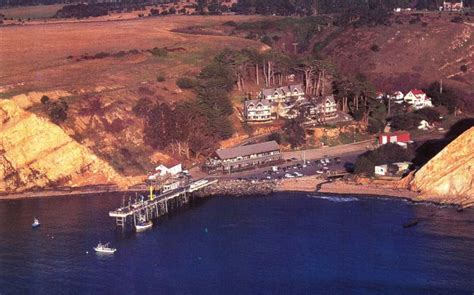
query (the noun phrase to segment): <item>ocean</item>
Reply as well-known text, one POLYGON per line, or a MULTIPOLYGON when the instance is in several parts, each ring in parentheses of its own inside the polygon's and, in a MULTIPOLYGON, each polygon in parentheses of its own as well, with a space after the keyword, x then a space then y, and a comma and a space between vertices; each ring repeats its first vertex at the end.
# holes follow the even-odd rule
POLYGON ((413 204, 403 200, 353 196, 349 197, 280 193, 265 197, 215 197, 201 200, 157 221, 152 229, 143 233, 123 232, 115 228, 114 220, 108 216, 108 211, 122 204, 122 194, 104 194, 92 196, 60 197, 0 201, 0 294, 285 294, 474 294, 474 210, 459 212, 454 208, 423 204, 413 204), (100 241, 110 243, 119 250, 112 256, 97 255, 92 248, 100 241), (401 225, 415 218, 420 222, 416 226, 405 228, 401 225), (31 224, 35 215, 43 224, 37 229, 32 229, 31 224))

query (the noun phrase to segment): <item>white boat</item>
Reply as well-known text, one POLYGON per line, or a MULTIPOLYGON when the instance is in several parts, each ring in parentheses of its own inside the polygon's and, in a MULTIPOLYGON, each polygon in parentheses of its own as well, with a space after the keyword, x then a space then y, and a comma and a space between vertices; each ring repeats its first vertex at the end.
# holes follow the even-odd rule
POLYGON ((36 218, 34 218, 34 222, 32 224, 32 228, 35 228, 40 226, 41 225, 38 219, 36 218))
POLYGON ((96 252, 101 253, 112 254, 117 251, 117 250, 118 249, 109 247, 109 243, 104 244, 100 243, 95 247, 93 248, 96 252))
POLYGON ((141 232, 146 230, 152 228, 153 224, 151 221, 147 221, 149 222, 138 222, 135 227, 136 228, 136 232, 141 232))

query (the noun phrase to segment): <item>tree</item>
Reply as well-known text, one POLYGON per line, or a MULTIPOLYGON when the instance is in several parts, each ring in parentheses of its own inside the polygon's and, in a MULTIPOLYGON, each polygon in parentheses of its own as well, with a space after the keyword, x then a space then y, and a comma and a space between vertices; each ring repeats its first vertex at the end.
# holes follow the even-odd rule
POLYGON ((181 77, 183 78, 179 78, 176 83, 179 88, 184 89, 191 89, 195 86, 195 82, 193 79, 186 77, 181 77))
POLYGON ((296 148, 304 144, 305 142, 305 133, 304 129, 301 124, 302 118, 296 118, 298 119, 294 119, 288 120, 286 121, 284 126, 283 129, 285 133, 287 141, 289 142, 292 148, 296 148))
POLYGON ((375 166, 379 165, 388 164, 392 164, 397 162, 410 161, 413 159, 414 155, 413 151, 410 149, 406 149, 402 147, 397 144, 386 144, 373 151, 368 151, 358 157, 355 164, 355 173, 360 174, 373 175, 375 166))

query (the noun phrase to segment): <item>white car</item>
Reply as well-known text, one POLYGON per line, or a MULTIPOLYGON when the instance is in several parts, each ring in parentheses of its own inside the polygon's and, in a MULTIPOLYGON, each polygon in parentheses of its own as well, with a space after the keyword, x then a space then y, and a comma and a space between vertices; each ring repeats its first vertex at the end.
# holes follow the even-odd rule
POLYGON ((294 178, 295 176, 293 174, 287 173, 285 175, 286 178, 294 178))
POLYGON ((321 170, 317 170, 316 173, 318 174, 322 174, 325 173, 321 170))
POLYGON ((299 172, 295 172, 293 173, 295 177, 300 177, 305 176, 301 173, 299 172))

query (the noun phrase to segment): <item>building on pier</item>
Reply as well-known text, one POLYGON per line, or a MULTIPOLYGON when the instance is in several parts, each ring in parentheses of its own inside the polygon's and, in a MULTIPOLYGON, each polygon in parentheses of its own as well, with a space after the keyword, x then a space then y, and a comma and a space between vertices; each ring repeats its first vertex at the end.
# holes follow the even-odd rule
POLYGON ((282 161, 282 155, 278 144, 274 141, 260 143, 226 149, 218 149, 209 159, 206 166, 209 172, 217 172, 215 171, 230 172, 239 171, 261 166, 271 165, 282 161))

